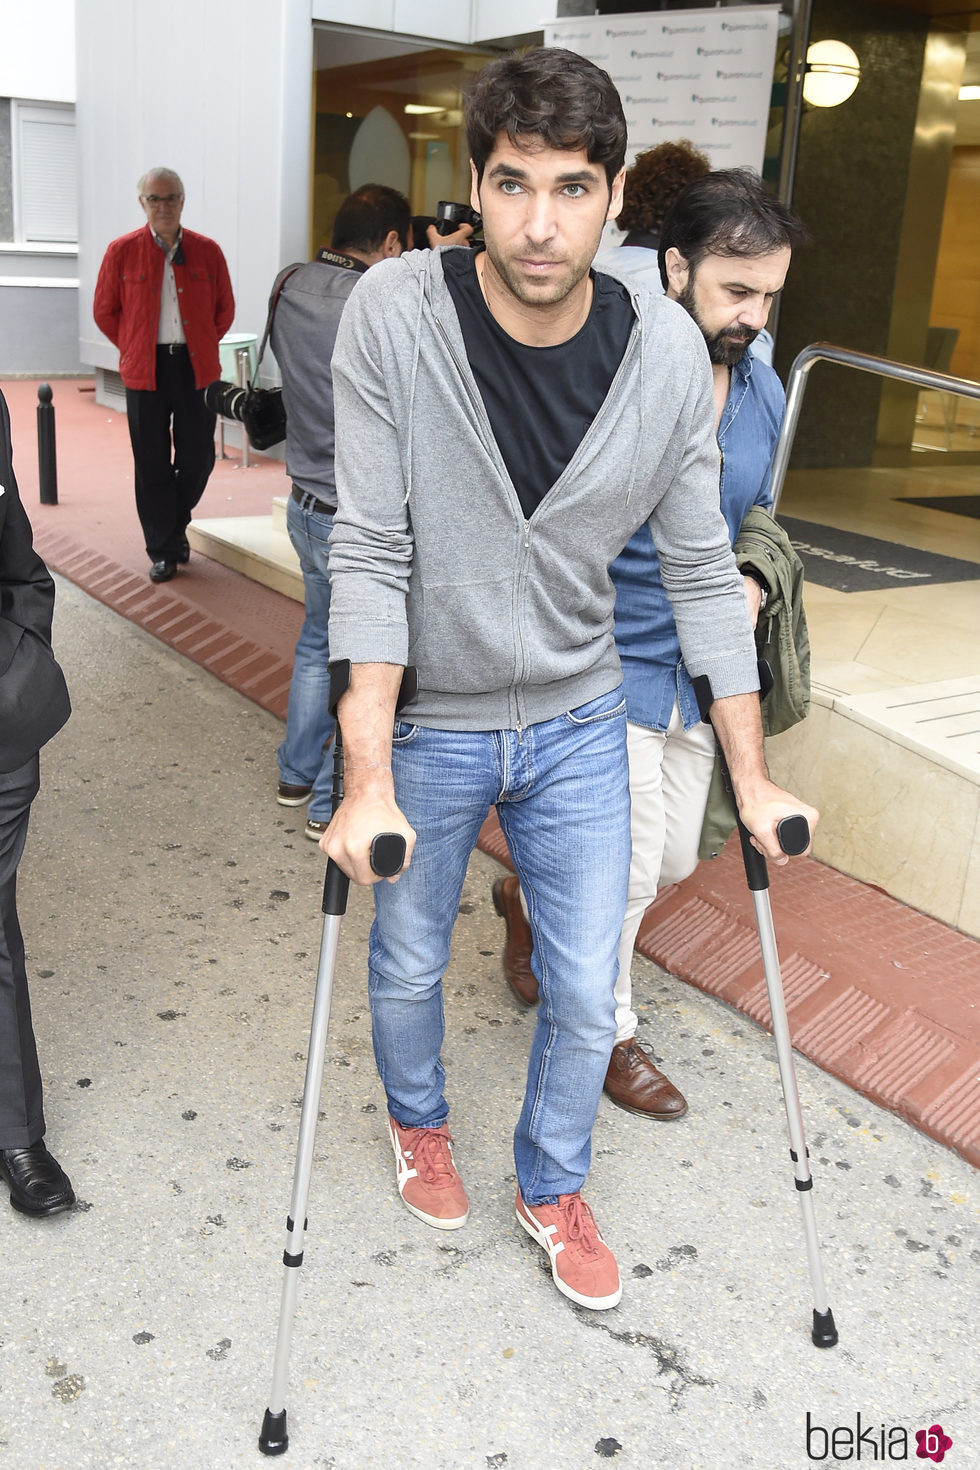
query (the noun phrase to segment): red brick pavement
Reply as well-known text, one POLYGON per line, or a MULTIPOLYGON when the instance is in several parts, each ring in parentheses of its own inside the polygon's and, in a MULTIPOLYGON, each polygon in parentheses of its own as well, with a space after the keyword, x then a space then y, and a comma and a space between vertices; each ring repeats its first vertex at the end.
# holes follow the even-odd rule
MULTIPOLYGON (((794 1048, 878 1104, 901 1116, 980 1166, 980 1009, 976 1006, 980 972, 980 943, 848 876, 809 858, 770 871, 770 894, 783 990, 794 1048)), ((771 1030, 768 997, 752 901, 746 885, 738 842, 733 838, 718 859, 702 864, 688 880, 665 891, 646 912, 636 949, 671 973, 716 996, 771 1030)), ((496 816, 489 817, 480 836, 481 849, 512 867, 496 816)))
MULTIPOLYGON (((95 404, 91 379, 53 381, 58 453, 58 505, 39 504, 36 442, 36 381, 14 380, 2 384, 11 412, 17 480, 33 523, 36 546, 49 566, 125 617, 143 627, 273 713, 284 719, 295 643, 302 621, 302 605, 204 557, 194 556, 171 582, 157 586, 147 580, 148 563, 135 510, 132 459, 125 416, 95 404)), ((200 518, 271 513, 273 498, 289 492, 283 464, 274 459, 254 455, 251 467, 242 470, 237 457, 218 462, 197 513, 200 518)))

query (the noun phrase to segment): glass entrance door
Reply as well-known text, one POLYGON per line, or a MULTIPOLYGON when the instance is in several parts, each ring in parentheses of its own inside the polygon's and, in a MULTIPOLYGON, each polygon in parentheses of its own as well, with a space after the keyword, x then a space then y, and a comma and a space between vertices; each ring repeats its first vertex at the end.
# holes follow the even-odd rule
POLYGON ((414 216, 431 217, 440 199, 470 201, 470 177, 467 148, 462 123, 462 96, 468 80, 494 53, 486 49, 442 47, 430 41, 324 26, 315 28, 314 127, 314 164, 311 241, 313 250, 328 242, 339 203, 351 192, 365 183, 380 183, 399 189, 409 198, 414 216))

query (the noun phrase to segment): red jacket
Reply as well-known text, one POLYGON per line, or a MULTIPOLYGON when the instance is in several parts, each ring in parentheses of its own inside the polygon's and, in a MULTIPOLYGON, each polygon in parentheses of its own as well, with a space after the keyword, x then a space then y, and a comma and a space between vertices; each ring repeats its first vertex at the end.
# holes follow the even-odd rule
MULTIPOLYGON (((148 226, 112 241, 105 254, 95 288, 93 314, 97 326, 120 349, 120 372, 127 389, 151 390, 156 388, 155 355, 165 257, 148 226)), ((218 343, 233 322, 234 300, 227 266, 219 246, 208 238, 184 228, 180 234, 184 264, 173 263, 184 332, 198 390, 220 377, 218 343)))

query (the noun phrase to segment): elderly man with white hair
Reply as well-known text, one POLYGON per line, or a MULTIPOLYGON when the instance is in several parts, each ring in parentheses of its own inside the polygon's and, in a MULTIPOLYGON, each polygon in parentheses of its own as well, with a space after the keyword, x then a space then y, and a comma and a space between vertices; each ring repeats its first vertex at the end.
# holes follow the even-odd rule
POLYGON ((157 167, 142 175, 137 192, 148 225, 111 242, 102 261, 92 311, 98 327, 119 349, 135 468, 136 502, 154 582, 169 581, 190 556, 185 531, 213 468, 215 417, 204 405, 203 389, 220 375, 218 344, 234 318, 234 300, 226 261, 215 241, 180 226, 185 191, 178 175, 169 168, 157 167))

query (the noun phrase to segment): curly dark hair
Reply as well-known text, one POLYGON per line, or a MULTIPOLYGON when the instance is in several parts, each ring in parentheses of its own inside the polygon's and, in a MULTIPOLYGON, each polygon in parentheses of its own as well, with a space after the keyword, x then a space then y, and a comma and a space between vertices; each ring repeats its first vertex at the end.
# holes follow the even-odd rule
POLYGON ((562 48, 540 47, 521 53, 512 53, 488 63, 477 75, 464 103, 467 139, 479 183, 499 135, 504 132, 514 146, 529 138, 535 145, 570 151, 585 150, 589 162, 603 165, 609 187, 624 163, 627 141, 626 123, 619 94, 609 75, 586 58, 562 48))
POLYGON ((676 197, 686 185, 710 172, 712 167, 707 156, 698 150, 686 139, 675 142, 666 142, 639 153, 626 175, 623 206, 616 223, 619 228, 626 231, 636 230, 659 235, 668 210, 676 197))

